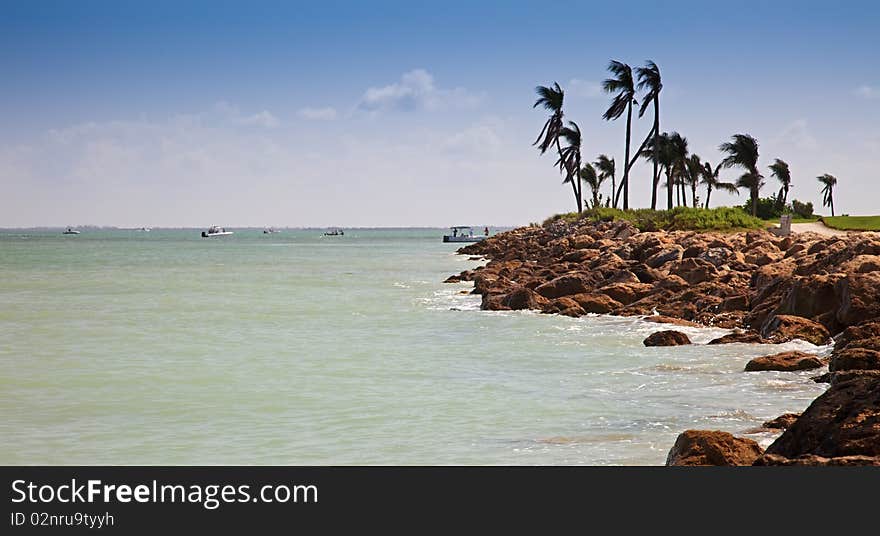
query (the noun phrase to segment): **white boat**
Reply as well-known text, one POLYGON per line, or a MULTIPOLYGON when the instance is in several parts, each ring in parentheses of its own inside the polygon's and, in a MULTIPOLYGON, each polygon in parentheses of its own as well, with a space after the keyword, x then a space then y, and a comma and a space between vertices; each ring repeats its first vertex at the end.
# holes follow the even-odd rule
POLYGON ((150 232, 151 230, 151 228, 147 227, 143 227, 139 229, 136 231, 143 232, 150 232))
POLYGON ((201 236, 206 238, 209 237, 213 237, 231 235, 234 233, 231 231, 227 231, 223 228, 216 226, 211 226, 208 230, 201 233, 201 236))
POLYGON ((473 227, 467 226, 454 226, 450 228, 451 233, 443 236, 443 243, 452 242, 476 242, 481 241, 488 237, 488 228, 485 228, 484 235, 474 235, 473 227))
POLYGON ((268 228, 263 230, 263 234, 272 234, 281 232, 282 231, 272 228, 268 228))
POLYGON ((335 229, 327 233, 326 231, 323 236, 344 236, 344 231, 340 229, 335 229))
POLYGON ((68 235, 76 235, 80 234, 80 231, 72 229, 73 228, 69 227, 64 231, 63 230, 63 234, 68 235))

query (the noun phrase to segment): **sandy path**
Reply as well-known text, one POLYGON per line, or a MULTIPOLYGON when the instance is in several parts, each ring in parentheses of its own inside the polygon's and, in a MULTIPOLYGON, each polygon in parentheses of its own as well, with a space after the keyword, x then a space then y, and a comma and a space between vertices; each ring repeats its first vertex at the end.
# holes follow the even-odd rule
POLYGON ((812 232, 828 236, 845 236, 848 232, 831 228, 820 222, 812 222, 810 223, 796 223, 791 225, 791 231, 795 233, 812 232))

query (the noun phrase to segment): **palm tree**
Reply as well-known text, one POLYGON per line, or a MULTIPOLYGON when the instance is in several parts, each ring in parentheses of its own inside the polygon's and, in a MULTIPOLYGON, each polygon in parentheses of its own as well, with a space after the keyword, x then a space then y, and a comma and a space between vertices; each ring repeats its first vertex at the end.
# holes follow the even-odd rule
POLYGON ((580 171, 580 179, 590 187, 592 195, 592 207, 597 208, 601 206, 601 196, 599 193, 601 186, 607 176, 598 173, 592 164, 586 163, 580 171))
POLYGON ((777 158, 774 163, 769 166, 772 175, 780 181, 781 187, 776 199, 776 206, 778 210, 784 208, 787 203, 787 197, 791 184, 791 176, 789 166, 785 161, 777 158))
POLYGON ((685 172, 684 176, 685 182, 691 187, 692 203, 695 209, 698 205, 697 188, 704 169, 703 164, 699 156, 695 154, 691 154, 685 161, 685 172))
MULTIPOLYGON (((581 132, 577 124, 570 120, 567 127, 563 127, 560 131, 559 138, 566 140, 566 146, 561 148, 559 151, 560 156, 556 163, 560 168, 560 170, 565 172, 566 177, 563 182, 575 182, 580 183, 577 179, 580 175, 581 167, 581 147, 582 137, 581 132)), ((582 209, 582 188, 579 183, 575 188, 577 200, 578 210, 580 213, 582 209)))
POLYGON ((659 96, 662 86, 660 71, 656 64, 652 60, 647 60, 645 67, 640 67, 635 70, 639 79, 638 86, 639 91, 647 87, 648 91, 643 98, 639 112, 639 119, 643 116, 649 103, 653 103, 654 115, 654 121, 652 130, 653 136, 653 148, 654 152, 652 182, 652 196, 651 209, 655 211, 657 202, 657 192, 660 176, 659 166, 660 161, 658 152, 660 148, 659 96))
MULTIPOLYGON (((533 145, 537 145, 542 156, 554 143, 562 161, 562 149, 559 142, 559 138, 564 127, 563 118, 563 110, 564 92, 556 81, 551 87, 539 86, 535 90, 539 97, 534 104, 533 108, 541 106, 552 113, 545 123, 543 128, 533 145)), ((582 204, 578 181, 571 180, 572 170, 566 170, 566 181, 571 183, 577 206, 578 212, 582 212, 582 204)))
POLYGON ((647 149, 641 154, 647 160, 656 162, 659 174, 661 169, 665 171, 666 177, 666 184, 668 191, 668 209, 672 209, 672 189, 674 178, 673 174, 676 157, 674 147, 673 138, 682 138, 676 133, 662 133, 659 137, 653 138, 647 145, 647 149))
POLYGON ((679 191, 680 196, 683 192, 683 183, 682 178, 685 174, 686 164, 685 162, 688 156, 688 143, 687 138, 683 137, 677 132, 673 132, 669 137, 671 157, 672 162, 671 167, 671 172, 667 173, 668 201, 668 209, 672 210, 673 187, 682 187, 679 191))
MULTIPOLYGON (((611 195, 609 199, 613 198, 615 191, 615 179, 616 167, 614 158, 610 158, 604 154, 598 156, 597 160, 594 164, 601 181, 599 182, 603 182, 609 178, 611 179, 611 195)), ((616 203, 613 207, 616 208, 616 203)))
MULTIPOLYGON (((630 66, 620 62, 613 60, 609 63, 608 70, 616 77, 607 79, 603 83, 603 90, 608 93, 616 93, 610 106, 603 115, 604 120, 616 120, 626 111, 627 115, 624 172, 620 187, 623 192, 623 209, 628 209, 628 187, 630 164, 630 151, 632 106, 635 101, 635 90, 633 76, 630 66)), ((614 203, 616 205, 618 193, 615 198, 614 203)))
POLYGON ((738 195, 739 191, 734 183, 722 182, 719 179, 719 174, 722 166, 716 166, 713 171, 712 165, 708 162, 705 162, 702 173, 702 183, 706 185, 707 189, 707 194, 704 208, 708 209, 711 194, 713 190, 721 190, 738 195))
POLYGON ((757 139, 747 134, 735 134, 730 142, 726 142, 720 145, 719 150, 727 154, 720 165, 725 168, 740 167, 746 172, 737 179, 737 186, 748 188, 750 192, 753 216, 757 217, 757 206, 760 189, 764 186, 763 177, 758 170, 757 160, 759 155, 757 139))
POLYGON ((823 194, 823 206, 830 207, 833 218, 835 216, 833 198, 833 189, 837 183, 837 179, 833 176, 827 173, 816 178, 825 187, 821 190, 823 194))

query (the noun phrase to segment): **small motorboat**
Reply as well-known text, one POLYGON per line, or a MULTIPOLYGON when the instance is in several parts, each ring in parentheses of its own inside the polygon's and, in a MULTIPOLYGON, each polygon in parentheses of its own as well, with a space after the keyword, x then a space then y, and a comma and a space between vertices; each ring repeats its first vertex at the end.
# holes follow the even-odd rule
POLYGON ((223 228, 216 226, 211 226, 208 230, 201 233, 201 236, 206 238, 210 237, 214 237, 231 235, 234 233, 231 231, 227 231, 223 228))
POLYGON ((327 233, 326 231, 323 236, 344 236, 344 231, 340 229, 335 229, 327 233))
POLYGON ((147 227, 143 227, 137 230, 140 232, 150 232, 151 230, 151 228, 147 227))
POLYGON ((80 234, 80 231, 72 229, 73 228, 69 227, 64 231, 63 230, 63 234, 68 235, 76 235, 80 234))
POLYGON ((474 235, 473 227, 467 226, 454 226, 450 228, 451 233, 443 236, 443 243, 452 242, 477 242, 483 240, 489 236, 488 228, 485 228, 483 235, 474 235))
POLYGON ((278 233, 281 231, 273 228, 268 228, 263 230, 263 234, 271 234, 278 233))

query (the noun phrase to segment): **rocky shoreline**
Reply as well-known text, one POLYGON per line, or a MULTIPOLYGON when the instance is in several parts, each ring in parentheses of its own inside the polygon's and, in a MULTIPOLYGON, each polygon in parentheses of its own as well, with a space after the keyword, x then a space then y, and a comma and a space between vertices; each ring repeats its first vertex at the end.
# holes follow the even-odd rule
POLYGON ((806 370, 829 365, 829 373, 815 379, 830 385, 800 416, 783 416, 764 425, 786 429, 764 452, 754 441, 718 431, 684 430, 670 451, 666 465, 880 465, 880 233, 858 233, 829 237, 806 232, 781 238, 763 230, 737 233, 702 233, 690 231, 641 232, 627 221, 596 222, 585 219, 574 222, 552 221, 543 225, 514 229, 460 249, 459 253, 489 259, 486 265, 449 277, 446 282, 473 281, 473 293, 482 295, 482 310, 532 310, 575 317, 592 313, 642 317, 665 325, 645 340, 646 346, 691 344, 686 335, 674 329, 675 325, 700 325, 735 329, 733 333, 709 342, 714 345, 734 342, 775 344, 800 339, 818 345, 835 344, 829 361, 804 352, 781 352, 751 360, 745 370, 806 370))

